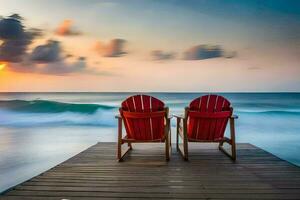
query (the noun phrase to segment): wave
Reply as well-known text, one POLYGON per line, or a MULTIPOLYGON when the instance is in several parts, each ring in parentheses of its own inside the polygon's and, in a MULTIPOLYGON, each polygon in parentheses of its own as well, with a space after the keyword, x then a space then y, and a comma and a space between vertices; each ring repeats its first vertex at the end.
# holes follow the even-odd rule
POLYGON ((25 127, 48 126, 59 126, 63 125, 74 126, 96 126, 111 127, 116 126, 116 121, 114 117, 116 112, 109 110, 99 110, 92 114, 84 113, 65 112, 59 113, 31 113, 8 111, 0 110, 0 126, 13 127, 25 127))
POLYGON ((91 114, 96 113, 99 109, 103 110, 107 110, 115 108, 116 107, 106 105, 92 104, 85 104, 67 103, 54 101, 42 100, 34 100, 30 101, 24 100, 4 100, 0 101, 0 108, 6 110, 18 112, 39 113, 60 113, 67 112, 80 113, 91 114))
MULTIPOLYGON (((0 100, 0 126, 25 127, 67 125, 75 126, 79 125, 88 126, 101 126, 116 127, 116 121, 113 116, 118 113, 117 106, 104 104, 86 103, 70 103, 46 100, 34 100, 30 101, 26 100, 0 100)), ((300 109, 296 108, 273 108, 251 107, 234 107, 236 108, 234 112, 240 116, 240 119, 253 116, 272 117, 282 116, 291 117, 300 117, 300 109)), ((171 113, 182 114, 184 105, 172 105, 170 108, 171 113)), ((175 126, 174 119, 171 126, 175 126)))
POLYGON ((265 111, 261 110, 259 111, 251 110, 237 110, 234 112, 244 114, 251 114, 255 115, 260 114, 266 114, 275 115, 275 114, 279 115, 283 115, 287 114, 292 115, 300 115, 300 110, 263 110, 265 111))

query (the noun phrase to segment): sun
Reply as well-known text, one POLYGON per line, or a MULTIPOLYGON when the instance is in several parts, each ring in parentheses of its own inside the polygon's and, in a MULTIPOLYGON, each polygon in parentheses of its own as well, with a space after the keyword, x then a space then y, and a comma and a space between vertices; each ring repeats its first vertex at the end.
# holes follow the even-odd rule
POLYGON ((6 63, 0 62, 0 70, 2 70, 6 67, 6 63))

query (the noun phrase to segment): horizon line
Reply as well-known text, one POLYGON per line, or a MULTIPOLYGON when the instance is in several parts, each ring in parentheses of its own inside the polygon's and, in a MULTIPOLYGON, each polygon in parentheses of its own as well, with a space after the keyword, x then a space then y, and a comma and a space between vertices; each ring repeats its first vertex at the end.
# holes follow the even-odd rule
POLYGON ((211 92, 203 91, 189 91, 185 92, 181 91, 178 92, 174 91, 49 91, 45 92, 41 91, 0 91, 0 93, 184 93, 182 94, 191 93, 189 94, 196 93, 300 93, 300 91, 256 91, 258 92, 252 91, 215 91, 211 92))

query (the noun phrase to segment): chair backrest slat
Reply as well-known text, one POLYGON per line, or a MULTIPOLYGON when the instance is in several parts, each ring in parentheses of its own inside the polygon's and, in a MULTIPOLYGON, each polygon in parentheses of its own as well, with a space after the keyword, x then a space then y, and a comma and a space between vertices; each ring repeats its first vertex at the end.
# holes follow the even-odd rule
POLYGON ((224 137, 224 134, 229 117, 232 115, 232 109, 228 100, 221 96, 217 95, 206 95, 201 97, 197 98, 190 103, 188 115, 188 137, 193 139, 200 140, 208 140, 212 141, 214 140, 218 140, 224 137))
POLYGON ((164 136, 164 125, 166 113, 163 102, 151 96, 145 95, 136 95, 130 97, 123 101, 121 106, 120 113, 124 119, 125 128, 127 133, 128 138, 138 140, 153 140, 162 139, 164 136))

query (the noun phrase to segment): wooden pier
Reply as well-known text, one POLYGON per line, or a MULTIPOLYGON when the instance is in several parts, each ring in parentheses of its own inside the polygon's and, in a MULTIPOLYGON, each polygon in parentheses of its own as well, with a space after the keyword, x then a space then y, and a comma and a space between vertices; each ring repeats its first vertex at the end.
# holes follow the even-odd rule
POLYGON ((133 151, 129 153, 123 162, 116 162, 116 143, 98 143, 68 160, 45 172, 3 193, 0 199, 14 200, 19 199, 29 200, 45 199, 50 200, 117 199, 230 199, 300 199, 300 168, 276 157, 269 153, 250 144, 237 144, 237 161, 233 162, 217 149, 216 145, 204 144, 190 145, 190 161, 184 161, 174 148, 169 162, 165 161, 163 144, 138 144, 133 146, 133 151))

